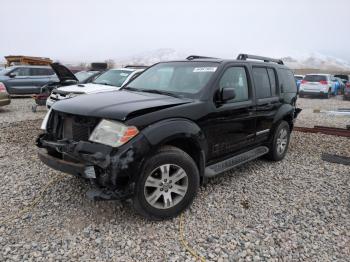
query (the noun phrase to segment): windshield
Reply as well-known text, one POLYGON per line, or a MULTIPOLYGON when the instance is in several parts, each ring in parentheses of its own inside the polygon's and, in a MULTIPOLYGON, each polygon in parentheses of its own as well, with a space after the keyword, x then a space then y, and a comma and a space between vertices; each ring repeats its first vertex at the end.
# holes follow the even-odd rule
POLYGON ((127 78, 133 71, 127 70, 110 70, 102 74, 93 81, 93 83, 100 84, 112 85, 117 87, 121 87, 127 78))
POLYGON ((302 80, 304 78, 301 76, 295 76, 295 79, 298 80, 302 80))
POLYGON ((217 69, 218 64, 213 62, 172 62, 168 63, 160 63, 152 67, 143 73, 137 78, 130 83, 129 82, 128 88, 137 89, 144 91, 156 91, 180 94, 188 97, 192 97, 202 89, 208 82, 211 77, 217 69))
POLYGON ((10 72, 10 71, 14 69, 14 67, 8 67, 6 68, 2 69, 4 70, 0 70, 0 75, 5 75, 10 72))
POLYGON ((327 76, 323 75, 306 75, 304 79, 306 81, 310 82, 314 82, 327 81, 327 76))
POLYGON ((90 77, 91 76, 97 73, 99 71, 81 71, 75 74, 76 77, 79 81, 80 82, 84 81, 90 77))

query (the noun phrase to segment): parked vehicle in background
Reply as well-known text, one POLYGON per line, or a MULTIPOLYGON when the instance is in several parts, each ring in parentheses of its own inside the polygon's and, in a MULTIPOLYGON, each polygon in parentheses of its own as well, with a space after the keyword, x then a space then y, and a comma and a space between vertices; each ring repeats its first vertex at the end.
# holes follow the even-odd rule
POLYGON ((344 87, 343 99, 346 100, 350 100, 350 82, 346 82, 345 89, 344 87))
POLYGON ((307 74, 303 79, 301 82, 299 89, 299 95, 300 97, 304 97, 305 95, 314 96, 319 96, 327 98, 328 98, 332 97, 330 96, 335 93, 335 85, 334 78, 332 75, 328 74, 307 74))
MULTIPOLYGON (((47 165, 60 171, 87 178, 100 186, 100 194, 95 190, 94 197, 101 199, 119 199, 132 198, 134 207, 141 215, 151 219, 166 219, 176 216, 183 211, 191 204, 197 193, 200 184, 232 168, 264 155, 274 161, 281 161, 286 155, 295 119, 301 110, 296 108, 297 89, 292 70, 283 65, 283 60, 240 54, 236 60, 227 60, 196 56, 189 56, 186 61, 162 62, 150 67, 138 77, 125 85, 120 91, 78 96, 72 99, 55 103, 44 119, 42 126, 45 132, 38 137, 37 142, 39 158, 47 165)), ((110 84, 125 69, 109 70, 98 82, 110 84)))
POLYGON ((298 90, 299 90, 300 85, 302 80, 304 77, 303 75, 294 75, 294 76, 298 90))
POLYGON ((2 83, 0 83, 0 106, 4 106, 10 104, 11 100, 9 94, 8 94, 4 84, 2 83))
POLYGON ((341 79, 342 79, 343 83, 346 84, 346 82, 350 82, 350 76, 345 74, 337 74, 333 76, 341 79))
POLYGON ((75 76, 78 80, 80 84, 89 83, 91 82, 101 74, 104 72, 102 71, 82 71, 75 73, 75 76))
POLYGON ((144 69, 122 68, 115 69, 111 69, 103 73, 97 77, 90 83, 80 84, 76 76, 70 72, 63 69, 61 64, 60 70, 55 70, 57 75, 62 83, 66 83, 65 86, 53 89, 51 94, 46 103, 48 109, 56 102, 60 100, 71 98, 83 94, 89 94, 102 92, 119 90, 123 85, 138 76, 144 69))
POLYGON ((336 82, 337 80, 338 86, 338 92, 337 94, 340 94, 338 93, 343 94, 344 93, 345 87, 346 85, 341 78, 335 77, 336 82))
POLYGON ((40 93, 41 87, 48 83, 57 81, 57 77, 51 67, 46 66, 17 65, 19 66, 12 66, 8 67, 4 70, 0 71, 0 82, 5 85, 7 92, 11 95, 21 95, 36 94, 40 93))

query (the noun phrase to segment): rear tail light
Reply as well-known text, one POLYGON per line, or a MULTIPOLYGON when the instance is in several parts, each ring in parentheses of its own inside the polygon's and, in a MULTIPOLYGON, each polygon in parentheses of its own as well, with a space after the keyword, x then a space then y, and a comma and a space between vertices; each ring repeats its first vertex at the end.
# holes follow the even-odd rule
POLYGON ((346 85, 347 88, 350 88, 350 82, 347 82, 346 85))
POLYGON ((2 93, 6 92, 6 88, 4 84, 0 82, 0 93, 2 93))
POLYGON ((304 84, 308 82, 306 80, 302 80, 301 83, 302 84, 304 84))
POLYGON ((323 85, 327 85, 328 83, 328 81, 324 80, 320 81, 319 83, 323 85))

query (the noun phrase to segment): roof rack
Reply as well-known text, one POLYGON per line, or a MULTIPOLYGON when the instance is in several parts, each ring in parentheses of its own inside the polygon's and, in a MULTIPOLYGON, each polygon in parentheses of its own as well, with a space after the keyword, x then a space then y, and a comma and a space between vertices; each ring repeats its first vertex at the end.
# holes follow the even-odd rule
POLYGON ((218 58, 211 57, 201 56, 195 55, 191 55, 186 58, 187 60, 202 59, 216 59, 218 58))
POLYGON ((265 62, 273 62, 282 65, 284 64, 282 60, 280 59, 275 59, 267 57, 253 55, 245 54, 240 54, 237 56, 237 60, 246 60, 248 59, 261 60, 265 62))

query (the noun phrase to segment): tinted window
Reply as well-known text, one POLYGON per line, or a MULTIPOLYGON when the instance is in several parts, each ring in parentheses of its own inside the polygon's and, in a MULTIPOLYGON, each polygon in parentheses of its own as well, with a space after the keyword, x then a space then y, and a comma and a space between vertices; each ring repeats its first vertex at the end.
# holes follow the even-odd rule
POLYGON ((337 77, 341 79, 349 80, 349 76, 347 75, 343 75, 339 74, 341 75, 335 75, 335 77, 337 77))
POLYGON ((327 81, 327 76, 321 75, 306 75, 304 78, 304 80, 310 82, 314 82, 327 81))
POLYGON ((270 82, 267 70, 266 68, 253 68, 253 75, 256 91, 257 98, 264 98, 271 97, 271 89, 270 82))
POLYGON ((274 96, 277 94, 276 87, 277 86, 276 82, 276 78, 275 71, 273 69, 269 68, 267 69, 268 73, 270 82, 271 89, 271 93, 273 97, 274 96))
POLYGON ((234 99, 227 101, 229 102, 233 102, 244 101, 248 100, 248 87, 246 73, 245 69, 242 67, 232 67, 228 69, 227 69, 221 78, 219 83, 220 89, 227 88, 234 88, 235 90, 236 96, 234 99))
POLYGON ((283 92, 288 93, 293 92, 291 93, 295 93, 297 92, 297 88, 293 73, 292 72, 291 70, 285 69, 280 69, 281 78, 281 82, 283 86, 283 92))
POLYGON ((11 73, 16 75, 17 76, 30 76, 30 69, 28 68, 18 68, 13 71, 11 73))
POLYGON ((32 68, 30 69, 31 71, 31 75, 36 76, 44 76, 53 75, 54 73, 52 69, 46 68, 32 68))
POLYGON ((302 80, 304 78, 300 76, 294 76, 295 78, 295 80, 302 80))

